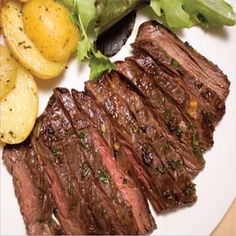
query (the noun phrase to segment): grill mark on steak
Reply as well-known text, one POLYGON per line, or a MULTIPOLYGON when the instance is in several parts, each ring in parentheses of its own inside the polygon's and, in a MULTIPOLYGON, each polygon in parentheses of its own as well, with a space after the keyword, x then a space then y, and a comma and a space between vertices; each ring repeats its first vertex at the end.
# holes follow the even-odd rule
POLYGON ((73 120, 73 126, 80 140, 84 153, 98 183, 101 188, 108 197, 109 198, 116 215, 116 224, 120 225, 122 230, 121 233, 132 234, 138 234, 138 227, 133 215, 131 208, 129 204, 124 198, 122 191, 117 184, 117 180, 113 179, 113 175, 104 162, 104 149, 108 147, 103 146, 103 150, 99 149, 99 146, 96 146, 93 139, 93 134, 97 132, 94 128, 88 125, 84 126, 83 124, 88 121, 81 112, 79 112, 73 100, 70 95, 69 91, 64 89, 65 90, 54 90, 54 92, 62 104, 64 108, 69 116, 71 121, 73 120))
POLYGON ((189 93, 181 86, 186 96, 181 100, 185 100, 185 104, 179 104, 177 99, 175 98, 179 96, 179 93, 175 94, 175 89, 172 88, 179 85, 176 79, 175 81, 175 85, 172 84, 173 80, 162 71, 158 67, 151 57, 145 55, 141 55, 136 55, 129 59, 131 59, 141 67, 161 90, 169 97, 173 99, 173 103, 175 103, 181 111, 183 113, 187 116, 190 121, 191 119, 191 124, 199 124, 196 128, 200 125, 201 128, 197 130, 199 133, 203 132, 205 143, 208 144, 207 149, 213 145, 213 134, 214 130, 213 119, 214 114, 212 114, 204 109, 195 97, 191 97, 189 93), (191 108, 193 102, 194 109, 189 111, 189 107, 191 108), (158 69, 160 72, 160 74, 157 73, 158 69), (196 106, 194 105, 196 102, 196 106), (191 116, 191 112, 193 112, 191 116))
POLYGON ((100 106, 103 106, 111 120, 117 129, 121 136, 122 134, 128 143, 129 141, 133 146, 139 158, 139 162, 142 166, 148 173, 148 174, 153 181, 154 185, 152 188, 156 188, 155 192, 159 195, 161 202, 168 205, 168 206, 172 205, 170 208, 176 207, 177 205, 181 205, 187 202, 195 201, 195 196, 186 197, 180 189, 175 184, 172 178, 168 174, 160 175, 158 174, 158 170, 155 168, 149 168, 155 166, 163 169, 165 168, 162 163, 157 156, 155 152, 148 142, 141 136, 137 132, 133 132, 133 128, 138 126, 137 121, 136 123, 134 116, 130 112, 126 105, 118 98, 118 96, 114 95, 108 85, 109 78, 107 75, 99 79, 98 83, 90 82, 86 82, 86 90, 90 92, 98 102, 100 106), (147 163, 152 164, 147 167, 147 163), (152 163, 148 163, 150 159, 152 163), (163 189, 163 185, 165 185, 165 189, 163 189))
MULTIPOLYGON (((35 160, 31 150, 29 140, 27 140, 23 143, 18 145, 5 145, 3 153, 3 159, 6 166, 8 170, 13 176, 13 181, 15 189, 15 193, 17 197, 21 212, 23 216, 26 227, 27 232, 29 235, 44 234, 51 235, 55 234, 62 233, 62 229, 56 223, 52 218, 52 212, 51 210, 53 206, 50 194, 47 190, 44 192, 37 186, 41 186, 42 183, 38 183, 39 182, 44 180, 39 172, 38 180, 36 186, 35 183, 36 179, 33 174, 37 174, 33 170, 32 171, 26 163, 30 161, 34 162, 35 160), (47 205, 49 208, 45 209, 47 205), (27 197, 31 195, 31 198, 27 197)), ((38 170, 43 167, 37 166, 38 170)))
MULTIPOLYGON (((122 61, 115 63, 119 71, 132 86, 133 89, 143 98, 143 102, 152 110, 156 119, 158 119, 161 125, 162 126, 167 128, 170 134, 172 134, 173 138, 175 137, 177 143, 185 147, 182 149, 187 149, 191 148, 193 154, 197 157, 193 159, 196 161, 199 157, 202 164, 202 152, 197 152, 198 150, 202 150, 199 139, 195 139, 198 137, 198 133, 193 131, 190 127, 191 122, 185 116, 174 104, 172 104, 170 99, 164 95, 161 91, 157 89, 154 83, 140 67, 130 60, 127 60, 123 62, 122 61)), ((193 128, 195 131, 196 129, 194 126, 193 128)), ((188 151, 191 153, 191 150, 188 151)))
POLYGON ((133 168, 127 157, 125 153, 124 146, 125 145, 123 140, 121 140, 116 131, 110 122, 109 119, 101 108, 97 106, 97 105, 90 96, 87 95, 83 92, 77 92, 76 90, 72 90, 72 93, 76 106, 86 114, 90 119, 93 124, 100 132, 101 136, 94 132, 95 137, 92 139, 96 141, 100 140, 98 143, 95 143, 96 146, 101 146, 100 150, 102 149, 105 153, 103 157, 107 157, 106 158, 105 162, 110 163, 108 169, 114 170, 110 173, 117 173, 117 176, 112 177, 115 179, 118 178, 121 188, 124 188, 123 192, 128 192, 124 196, 131 206, 134 213, 135 218, 139 227, 139 234, 145 234, 149 232, 155 228, 154 220, 151 215, 148 207, 146 199, 144 199, 141 193, 137 184, 133 179, 135 178, 135 174, 131 174, 133 168), (107 150, 103 148, 106 145, 101 141, 102 136, 110 148, 110 153, 106 153, 107 150))
POLYGON ((191 47, 187 44, 184 43, 175 35, 166 29, 157 22, 149 21, 142 24, 139 28, 136 40, 136 42, 144 40, 147 40, 155 42, 173 58, 180 63, 183 68, 191 75, 197 78, 204 84, 211 89, 217 93, 224 102, 229 92, 229 87, 230 83, 228 80, 226 75, 215 65, 197 52, 191 47))
POLYGON ((221 119, 225 112, 225 105, 223 100, 219 98, 218 94, 214 91, 201 82, 198 78, 190 74, 185 70, 182 67, 177 61, 169 56, 167 52, 160 48, 155 42, 143 41, 139 41, 131 45, 135 49, 136 55, 143 51, 152 57, 161 69, 166 73, 174 77, 178 76, 177 77, 184 81, 184 85, 189 91, 201 101, 201 105, 206 108, 204 109, 209 111, 214 114, 215 114, 213 122, 216 123, 221 119))

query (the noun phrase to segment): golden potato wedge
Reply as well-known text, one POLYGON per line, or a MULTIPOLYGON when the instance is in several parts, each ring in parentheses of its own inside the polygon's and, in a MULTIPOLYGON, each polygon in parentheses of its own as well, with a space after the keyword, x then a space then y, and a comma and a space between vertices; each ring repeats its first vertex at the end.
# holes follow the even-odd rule
POLYGON ((74 51, 76 50, 79 39, 79 32, 78 28, 74 25, 71 19, 70 13, 67 8, 55 1, 51 0, 32 0, 23 5, 23 11, 22 9, 24 27, 26 33, 38 49, 47 59, 58 62, 63 62, 67 61, 74 51))
POLYGON ((0 45, 0 99, 4 97, 15 85, 16 81, 16 76, 17 68, 18 66, 16 62, 12 57, 8 49, 2 45, 0 45))
POLYGON ((37 86, 33 77, 30 73, 21 66, 19 66, 17 72, 16 83, 15 88, 10 91, 0 102, 0 140, 6 143, 11 144, 15 144, 19 143, 23 141, 27 138, 31 131, 34 125, 35 121, 37 117, 38 109, 38 93, 37 86))
POLYGON ((53 62, 45 58, 39 51, 33 43, 29 38, 24 31, 24 28, 22 16, 22 5, 19 1, 10 0, 2 9, 1 18, 3 33, 5 37, 7 43, 9 47, 14 55, 25 68, 32 72, 32 74, 39 78, 44 79, 51 79, 56 77, 62 73, 66 65, 66 63, 53 62))

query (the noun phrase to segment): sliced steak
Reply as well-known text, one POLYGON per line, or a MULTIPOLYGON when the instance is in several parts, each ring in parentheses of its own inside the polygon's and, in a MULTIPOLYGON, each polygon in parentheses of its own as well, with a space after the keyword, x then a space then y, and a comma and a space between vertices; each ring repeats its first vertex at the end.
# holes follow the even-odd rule
POLYGON ((44 166, 45 171, 48 177, 48 180, 50 184, 50 190, 54 199, 56 206, 55 213, 59 220, 64 230, 65 234, 76 235, 84 234, 85 230, 83 225, 73 212, 71 210, 71 202, 68 196, 67 196, 60 179, 54 169, 54 167, 52 161, 53 155, 51 151, 43 142, 40 138, 37 139, 33 138, 32 143, 37 153, 39 159, 44 166))
POLYGON ((55 165, 56 172, 58 173, 62 183, 65 181, 63 186, 66 191, 67 196, 70 200, 70 206, 69 204, 70 211, 74 213, 80 219, 82 219, 87 234, 118 234, 123 232, 121 230, 117 225, 114 219, 115 214, 109 206, 103 193, 97 185, 95 180, 86 161, 77 136, 73 129, 70 122, 66 117, 59 103, 55 102, 52 107, 51 111, 48 111, 48 117, 45 116, 45 121, 42 122, 41 135, 45 142, 52 152, 54 157, 53 158, 57 160, 52 162, 58 163, 58 166, 55 165), (47 120, 51 117, 50 124, 47 120), (53 142, 51 138, 53 132, 53 142))
POLYGON ((191 147, 186 145, 182 145, 168 130, 158 116, 155 119, 152 112, 137 93, 133 91, 133 85, 132 87, 122 79, 118 76, 115 75, 110 77, 109 83, 115 94, 118 94, 126 103, 132 113, 137 121, 138 125, 138 129, 137 131, 151 143, 161 159, 165 166, 176 181, 178 183, 185 188, 185 184, 198 174, 200 170, 204 167, 204 161, 201 155, 197 156, 193 154, 191 147), (180 168, 182 164, 182 168, 180 168))
POLYGON ((125 103, 117 95, 113 93, 109 85, 109 75, 105 75, 97 81, 99 82, 90 82, 92 81, 86 83, 86 91, 92 94, 97 101, 99 105, 103 107, 107 113, 117 130, 126 140, 130 145, 134 147, 136 153, 138 158, 138 161, 145 170, 145 171, 152 180, 150 185, 153 190, 159 198, 159 202, 163 205, 156 209, 159 211, 165 210, 165 207, 171 208, 174 207, 195 201, 196 198, 194 194, 190 196, 186 196, 183 192, 175 182, 173 178, 168 174, 165 165, 161 161, 151 145, 137 130, 139 126, 134 116, 125 103))
POLYGON ((181 112, 185 114, 191 122, 196 128, 200 128, 196 131, 200 134, 204 133, 203 134, 202 139, 207 146, 205 147, 208 148, 213 145, 214 119, 214 114, 208 110, 205 110, 204 106, 199 102, 197 98, 192 95, 179 78, 174 77, 167 74, 163 71, 161 69, 150 56, 143 54, 138 54, 129 59, 131 59, 140 66, 163 92, 167 96, 171 98, 173 103, 181 110, 181 112), (198 126, 194 125, 198 123, 198 126))
POLYGON ((100 146, 98 149, 103 151, 106 158, 104 161, 108 164, 108 168, 112 170, 113 177, 119 181, 120 187, 122 191, 128 193, 124 195, 126 199, 130 204, 139 228, 139 233, 144 234, 152 231, 155 227, 154 219, 152 217, 150 213, 146 199, 145 200, 143 196, 135 180, 134 182, 135 174, 131 174, 133 167, 126 154, 124 146, 124 140, 121 139, 115 129, 111 124, 109 119, 102 109, 103 108, 98 107, 94 100, 83 92, 77 92, 76 90, 72 90, 72 94, 77 107, 86 114, 90 119, 93 124, 100 132, 101 136, 94 132, 95 137, 94 138, 96 146, 100 146), (106 143, 105 145, 101 137, 105 140, 111 150, 107 153, 106 143))
POLYGON ((50 191, 48 189, 45 177, 43 172, 43 168, 38 162, 35 154, 31 147, 29 140, 27 140, 23 143, 18 145, 8 145, 4 147, 3 157, 5 165, 7 166, 8 170, 12 175, 15 189, 15 193, 19 203, 21 212, 23 216, 26 227, 27 233, 30 235, 55 235, 63 234, 63 231, 60 225, 59 226, 53 217, 53 210, 55 206, 53 200, 52 200, 50 191))
POLYGON ((195 77, 191 75, 184 69, 182 67, 176 60, 172 58, 156 44, 154 42, 146 41, 140 41, 131 45, 135 49, 137 54, 143 51, 152 57, 158 65, 165 73, 178 78, 181 80, 192 96, 195 96, 204 108, 205 110, 209 110, 211 113, 215 114, 213 121, 215 124, 221 119, 225 112, 225 106, 224 101, 220 98, 216 92, 209 88, 195 77))
MULTIPOLYGON (((156 118, 160 121, 162 126, 167 128, 172 135, 178 139, 177 143, 179 142, 187 148, 191 147, 194 155, 202 162, 202 148, 200 144, 199 135, 197 132, 195 127, 191 127, 191 122, 185 114, 180 111, 176 105, 172 103, 171 99, 164 94, 160 89, 158 89, 154 82, 137 64, 130 60, 116 62, 116 66, 118 67, 119 71, 132 85, 134 89, 144 100, 154 113, 156 118)), ((189 152, 191 153, 191 149, 189 152)))
MULTIPOLYGON (((175 59, 191 76, 195 77, 195 80, 198 81, 216 93, 219 97, 224 102, 229 92, 229 87, 230 83, 228 80, 226 75, 215 65, 197 52, 190 46, 186 43, 184 43, 179 39, 172 33, 162 26, 157 22, 153 21, 149 21, 142 24, 139 28, 139 30, 137 35, 136 42, 140 42, 144 40, 151 41, 167 52, 170 57, 175 59)), ((207 99, 211 99, 211 93, 209 98, 207 99)))
MULTIPOLYGON (((123 170, 126 175, 130 175, 137 180, 145 191, 144 193, 153 199, 152 202, 156 209, 163 209, 163 204, 159 200, 159 199, 156 195, 152 190, 150 186, 151 181, 149 177, 142 167, 135 158, 134 152, 132 146, 131 148, 132 143, 127 143, 119 134, 116 130, 116 127, 114 127, 106 113, 104 111, 102 107, 97 105, 97 104, 92 97, 83 92, 79 93, 75 90, 73 90, 72 93, 77 106, 85 112, 91 119, 95 126, 100 132, 110 148, 111 152, 116 159, 116 162, 121 169, 123 170)), ((149 220, 149 217, 146 217, 146 219, 142 221, 145 222, 149 220)), ((147 211, 143 211, 143 217, 147 211)))
POLYGON ((123 233, 130 234, 144 233, 148 231, 143 224, 137 224, 141 223, 139 219, 134 217, 140 217, 136 213, 136 208, 132 208, 134 205, 134 203, 130 204, 130 201, 135 199, 137 201, 133 196, 137 196, 134 190, 131 195, 130 189, 135 186, 132 186, 131 179, 127 176, 123 175, 118 169, 115 163, 115 158, 111 155, 110 150, 96 129, 93 128, 93 126, 85 125, 87 120, 85 116, 79 111, 74 103, 72 98, 68 90, 58 91, 59 90, 53 92, 57 95, 64 107, 67 111, 70 117, 74 127, 77 132, 79 138, 85 154, 87 157, 88 162, 91 167, 98 182, 102 188, 109 198, 117 217, 117 224, 122 225, 123 233), (125 178, 127 181, 123 182, 125 178), (141 226, 143 228, 138 228, 141 226))

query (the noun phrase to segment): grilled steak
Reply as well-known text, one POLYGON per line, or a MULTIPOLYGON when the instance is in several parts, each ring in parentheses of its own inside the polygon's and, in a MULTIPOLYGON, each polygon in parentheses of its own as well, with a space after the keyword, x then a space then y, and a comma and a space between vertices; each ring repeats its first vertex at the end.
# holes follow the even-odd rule
POLYGON ((43 114, 39 117, 29 138, 21 144, 5 146, 3 154, 4 163, 12 175, 16 194, 24 220, 28 234, 69 235, 98 234, 103 235, 120 234, 124 235, 145 234, 151 233, 156 226, 149 209, 147 200, 149 199, 157 214, 193 204, 197 198, 193 179, 204 167, 203 152, 213 145, 213 134, 215 127, 225 113, 225 101, 229 91, 229 82, 221 70, 156 22, 151 21, 141 25, 135 42, 132 46, 135 54, 124 61, 115 62, 119 71, 104 74, 96 81, 88 81, 85 85, 85 92, 60 88, 55 89, 43 114))
POLYGON ((153 81, 172 101, 181 111, 181 112, 185 114, 192 124, 198 122, 200 126, 199 130, 197 130, 199 134, 202 134, 201 140, 203 140, 203 145, 206 144, 206 147, 204 146, 205 149, 213 145, 213 132, 214 130, 212 118, 214 113, 209 113, 209 111, 204 109, 198 101, 198 99, 190 94, 189 94, 188 90, 184 85, 180 79, 169 75, 160 68, 151 57, 147 55, 140 54, 135 56, 131 58, 144 70, 153 81))
MULTIPOLYGON (((150 41, 156 44, 166 52, 170 57, 174 59, 197 81, 198 81, 204 85, 204 87, 208 88, 216 93, 219 97, 224 102, 229 92, 229 87, 230 83, 227 78, 227 77, 218 67, 194 50, 188 43, 184 43, 173 34, 161 25, 155 21, 149 21, 142 24, 139 28, 139 30, 137 35, 136 42, 145 40, 150 41)), ((208 95, 206 94, 207 99, 211 100, 215 95, 210 93, 208 95)), ((152 50, 154 50, 154 46, 152 50)))
MULTIPOLYGON (((86 85, 86 90, 92 94, 96 100, 106 111, 117 130, 125 139, 130 145, 134 147, 135 151, 138 155, 138 160, 150 177, 148 178, 152 179, 153 185, 157 190, 153 190, 162 200, 157 202, 167 205, 162 208, 159 207, 155 210, 160 211, 195 201, 196 199, 194 194, 187 197, 172 177, 171 175, 171 168, 169 167, 167 159, 163 156, 159 157, 158 149, 161 151, 165 152, 164 147, 167 145, 171 148, 167 143, 162 140, 161 144, 155 145, 155 140, 149 140, 158 135, 155 131, 152 126, 146 127, 141 123, 140 125, 133 114, 125 103, 118 95, 114 93, 109 85, 111 79, 109 75, 105 75, 100 78, 98 82, 88 82, 86 85), (164 173, 164 174, 159 173, 160 168, 164 173)), ((190 184, 183 180, 183 184, 185 188, 190 184)), ((117 74, 112 74, 111 77, 117 77, 117 74)), ((134 104, 130 104, 130 106, 134 107, 134 104)))
POLYGON ((17 145, 12 146, 8 145, 4 148, 3 156, 5 165, 7 166, 8 170, 12 175, 15 189, 15 191, 26 226, 27 232, 30 235, 36 235, 40 234, 55 235, 63 234, 61 226, 54 221, 53 216, 53 210, 55 206, 51 194, 48 190, 47 182, 45 176, 42 166, 38 163, 36 155, 29 142, 27 139, 23 144, 17 145))
POLYGON ((124 192, 127 192, 126 200, 130 203, 134 215, 140 230, 139 229, 139 233, 146 233, 155 228, 155 224, 153 219, 148 208, 146 198, 145 200, 139 189, 140 186, 138 184, 135 180, 135 176, 136 176, 133 172, 133 166, 127 157, 124 140, 122 140, 111 123, 109 119, 101 108, 96 104, 92 98, 84 93, 83 92, 79 93, 73 89, 72 94, 75 102, 78 108, 86 114, 87 114, 94 126, 99 130, 101 135, 100 137, 96 134, 95 141, 100 140, 96 145, 101 147, 106 153, 108 150, 104 148, 105 144, 101 139, 102 136, 110 149, 110 153, 103 156, 106 157, 111 156, 106 162, 109 164, 108 168, 114 170, 110 173, 117 175, 113 177, 115 178, 119 177, 121 186, 124 192), (138 202, 141 204, 136 204, 138 202))
POLYGON ((111 209, 106 207, 106 200, 104 203, 104 196, 99 188, 96 184, 93 177, 90 172, 88 174, 89 166, 88 166, 82 151, 79 140, 70 123, 64 114, 62 109, 57 102, 53 106, 56 110, 52 111, 55 123, 51 122, 49 127, 48 123, 43 122, 41 134, 44 138, 44 141, 52 151, 54 157, 57 161, 60 175, 64 182, 67 178, 68 184, 63 185, 70 200, 70 206, 69 204, 70 211, 75 213, 79 219, 83 219, 86 234, 98 234, 96 233, 104 234, 117 233, 121 231, 114 231, 112 224, 116 229, 116 225, 108 220, 114 219, 108 217, 104 223, 103 219, 105 214, 109 215, 106 211, 111 209), (69 170, 61 169, 67 165, 69 170), (89 183, 90 188, 87 187, 89 183), (52 138, 54 142, 51 142, 52 138))
POLYGON ((72 122, 74 128, 79 138, 82 147, 88 162, 100 186, 106 194, 112 204, 111 205, 115 212, 116 217, 112 217, 116 220, 116 225, 121 225, 122 231, 118 233, 129 234, 144 234, 150 231, 153 227, 152 218, 150 218, 151 221, 149 224, 145 225, 140 214, 144 213, 146 216, 151 217, 147 207, 146 202, 142 200, 142 196, 137 187, 135 187, 134 183, 130 177, 121 172, 123 170, 118 169, 116 164, 115 159, 106 143, 103 140, 100 134, 92 125, 88 124, 86 117, 77 108, 68 90, 55 90, 55 93, 66 111, 72 122), (139 206, 138 202, 142 203, 139 206))
POLYGON ((192 149, 186 153, 193 153, 195 157, 191 158, 193 166, 195 161, 199 167, 195 169, 201 169, 203 164, 202 155, 202 148, 199 142, 198 135, 196 128, 190 125, 191 121, 172 103, 170 98, 166 96, 161 90, 158 90, 153 80, 149 78, 147 74, 138 66, 131 60, 127 60, 123 62, 117 62, 116 64, 119 70, 132 85, 137 92, 139 94, 143 97, 146 102, 148 106, 150 106, 155 116, 159 121, 163 127, 167 126, 166 127, 168 131, 172 134, 173 138, 175 137, 178 139, 176 143, 180 142, 181 147, 182 150, 191 148, 192 149))

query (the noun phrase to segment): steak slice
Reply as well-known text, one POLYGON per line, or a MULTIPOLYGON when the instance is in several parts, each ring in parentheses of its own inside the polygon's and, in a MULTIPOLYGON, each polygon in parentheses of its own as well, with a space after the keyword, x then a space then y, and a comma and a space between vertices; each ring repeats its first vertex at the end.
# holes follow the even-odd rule
POLYGON ((196 158, 191 151, 188 146, 179 145, 178 141, 167 131, 169 130, 162 128, 163 125, 160 121, 159 116, 155 119, 151 111, 143 102, 140 96, 138 96, 128 84, 117 76, 111 76, 111 79, 109 81, 111 87, 116 94, 123 99, 123 100, 127 105, 134 116, 138 124, 138 128, 137 132, 151 143, 154 148, 170 174, 174 179, 175 177, 176 182, 185 187, 185 182, 190 180, 190 175, 192 179, 203 167, 204 162, 196 158), (186 157, 186 152, 188 154, 186 157), (185 168, 180 168, 182 166, 185 168))
MULTIPOLYGON (((137 36, 136 41, 137 42, 145 40, 154 42, 156 44, 165 51, 167 52, 170 57, 175 59, 188 73, 201 83, 216 93, 219 97, 224 102, 229 92, 229 87, 230 83, 228 80, 226 75, 215 65, 197 52, 190 46, 186 43, 184 43, 179 39, 172 33, 162 26, 157 22, 153 21, 149 21, 142 24, 139 28, 137 36)), ((211 94, 208 95, 211 96, 211 94)))
POLYGON ((134 200, 138 201, 132 196, 136 196, 135 189, 131 190, 133 188, 131 180, 129 177, 124 175, 116 166, 114 157, 111 154, 109 149, 96 129, 92 126, 86 124, 87 119, 77 108, 68 90, 54 90, 54 92, 68 113, 79 138, 88 162, 98 182, 110 201, 117 217, 117 224, 121 225, 123 230, 123 234, 129 234, 146 233, 148 229, 146 229, 137 217, 140 215, 135 214, 137 208, 132 208, 136 202, 129 204, 134 200))
POLYGON ((198 101, 198 99, 190 94, 188 89, 184 85, 179 78, 174 77, 167 74, 163 71, 161 69, 154 61, 150 56, 144 54, 134 55, 131 59, 142 68, 154 82, 166 95, 172 99, 172 103, 176 104, 181 111, 181 112, 185 114, 194 126, 199 129, 196 131, 200 134, 204 134, 199 138, 205 142, 202 142, 208 146, 204 147, 207 149, 213 145, 214 120, 214 114, 208 110, 205 109, 201 102, 198 101), (197 123, 199 124, 197 127, 197 123))
MULTIPOLYGON (((99 107, 92 97, 83 92, 79 93, 75 90, 73 90, 72 93, 77 106, 90 116, 93 123, 94 121, 94 125, 100 132, 110 148, 111 152, 116 159, 116 162, 126 175, 131 175, 137 182, 141 183, 142 189, 144 190, 144 194, 149 196, 152 200, 152 202, 156 209, 163 209, 163 204, 159 200, 159 199, 153 191, 150 186, 151 180, 140 164, 136 161, 133 149, 130 145, 130 143, 127 143, 119 134, 104 111, 100 105, 99 107)), ((145 218, 145 211, 147 215, 148 214, 147 210, 143 210, 142 216, 144 217, 143 222, 149 221, 150 216, 145 218)), ((140 205, 142 201, 140 198, 140 205)), ((149 224, 153 225, 152 223, 149 224)))
POLYGON ((110 153, 106 153, 108 149, 103 147, 106 145, 96 133, 95 134, 94 140, 101 140, 95 145, 99 145, 99 149, 104 151, 105 157, 111 157, 105 160, 109 165, 108 168, 113 170, 112 173, 116 175, 114 178, 118 178, 122 180, 121 188, 127 192, 127 200, 130 204, 139 228, 139 233, 144 234, 150 233, 155 227, 154 220, 150 213, 146 199, 145 200, 143 196, 136 181, 134 181, 135 177, 135 173, 132 173, 133 165, 129 160, 127 156, 125 147, 124 140, 121 139, 105 113, 102 108, 98 107, 94 100, 89 96, 83 92, 77 92, 76 90, 72 90, 73 99, 74 99, 76 106, 88 116, 95 127, 99 130, 107 144, 110 149, 110 153))
POLYGON ((185 188, 185 184, 198 174, 200 170, 204 167, 204 161, 201 155, 197 156, 193 153, 191 148, 189 146, 183 145, 179 142, 177 138, 173 137, 172 135, 160 120, 159 117, 154 118, 153 114, 149 108, 144 104, 142 99, 137 93, 133 91, 132 87, 128 84, 122 79, 117 76, 111 76, 109 82, 109 83, 115 94, 118 94, 126 103, 132 113, 135 117, 137 121, 138 125, 138 132, 151 143, 165 166, 169 171, 170 175, 176 180, 176 182, 185 188), (180 168, 182 164, 183 168, 180 168))
MULTIPOLYGON (((136 130, 139 126, 134 115, 130 111, 125 103, 115 94, 114 94, 109 86, 109 75, 106 74, 96 82, 86 82, 86 90, 96 99, 98 104, 104 108, 117 130, 134 149, 137 156, 137 161, 143 168, 142 172, 147 173, 150 181, 151 178, 151 183, 149 182, 153 192, 155 193, 155 197, 159 199, 156 203, 160 205, 155 207, 158 212, 189 203, 194 202, 196 199, 195 193, 187 196, 180 188, 173 178, 169 174, 167 169, 158 156, 152 145, 136 130)), ((187 182, 185 188, 189 187, 187 182)))
POLYGON ((185 86, 190 92, 194 96, 200 101, 202 105, 205 109, 210 111, 215 114, 213 122, 216 123, 221 119, 225 112, 225 101, 220 98, 216 92, 211 89, 207 87, 206 83, 204 84, 196 77, 190 74, 174 59, 169 56, 168 53, 158 46, 155 42, 145 41, 140 41, 131 45, 135 50, 137 54, 143 51, 152 57, 161 69, 166 73, 172 76, 180 78, 183 82, 185 86))
MULTIPOLYGON (((148 76, 137 64, 130 60, 120 61, 115 63, 120 72, 125 78, 133 87, 136 92, 142 97, 147 104, 147 106, 150 106, 155 116, 159 121, 163 127, 166 127, 171 134, 178 139, 177 143, 179 142, 187 148, 191 147, 193 153, 202 165, 202 148, 200 144, 199 135, 197 132, 195 127, 191 127, 191 121, 173 104, 170 98, 166 96, 155 84, 148 76)), ((191 150, 188 152, 191 153, 191 150)))
POLYGON ((53 155, 52 158, 53 163, 57 163, 54 166, 55 170, 58 174, 70 203, 69 210, 77 216, 77 218, 82 220, 85 227, 86 234, 117 234, 122 233, 121 228, 117 225, 113 211, 107 203, 105 196, 97 184, 90 170, 90 168, 81 149, 80 142, 78 141, 78 137, 74 131, 69 120, 67 119, 59 102, 55 101, 50 112, 49 110, 44 118, 44 122, 42 122, 41 134, 40 136, 47 145, 53 155))
POLYGON ((32 143, 37 153, 38 157, 38 158, 43 165, 48 178, 48 181, 50 185, 50 190, 54 199, 56 206, 55 213, 59 220, 64 230, 65 234, 76 235, 84 234, 85 230, 84 232, 83 226, 80 221, 71 210, 70 206, 70 200, 68 196, 66 194, 60 179, 54 169, 54 167, 51 160, 53 157, 53 155, 50 149, 44 144, 40 138, 36 140, 33 136, 32 143))
POLYGON ((53 214, 53 210, 55 206, 47 185, 44 174, 42 166, 38 162, 35 154, 30 144, 29 139, 27 139, 24 143, 17 145, 7 145, 4 147, 3 156, 4 162, 8 170, 12 175, 15 189, 15 193, 19 203, 21 212, 26 226, 27 234, 32 235, 55 235, 64 234, 62 229, 60 225, 54 219, 53 214))

